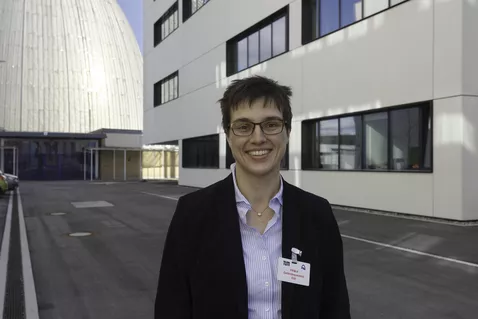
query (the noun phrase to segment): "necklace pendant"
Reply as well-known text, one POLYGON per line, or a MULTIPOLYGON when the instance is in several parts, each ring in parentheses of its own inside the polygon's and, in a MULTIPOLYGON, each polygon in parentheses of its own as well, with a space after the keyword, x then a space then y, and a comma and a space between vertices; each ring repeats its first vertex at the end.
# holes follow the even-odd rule
POLYGON ((262 213, 258 213, 258 216, 261 217, 262 215, 262 213))

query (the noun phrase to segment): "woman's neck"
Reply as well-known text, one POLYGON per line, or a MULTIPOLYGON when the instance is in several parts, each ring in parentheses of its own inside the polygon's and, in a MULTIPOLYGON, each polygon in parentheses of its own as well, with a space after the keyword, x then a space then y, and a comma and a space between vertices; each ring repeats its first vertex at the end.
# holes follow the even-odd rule
POLYGON ((236 182, 239 189, 252 206, 256 209, 261 209, 267 206, 272 198, 276 195, 280 188, 280 170, 273 171, 266 175, 262 176, 255 176, 242 169, 240 166, 236 165, 236 182))

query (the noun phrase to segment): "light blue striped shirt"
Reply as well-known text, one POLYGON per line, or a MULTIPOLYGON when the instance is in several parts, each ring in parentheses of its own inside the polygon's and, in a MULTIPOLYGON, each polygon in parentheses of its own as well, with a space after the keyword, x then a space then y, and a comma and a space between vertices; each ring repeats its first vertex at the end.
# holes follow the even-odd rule
POLYGON ((237 186, 235 174, 235 162, 230 167, 233 175, 237 208, 240 218, 240 227, 247 280, 248 294, 248 319, 281 319, 281 283, 277 278, 277 271, 278 259, 282 254, 282 208, 283 200, 282 198, 283 186, 282 178, 279 192, 270 200, 269 206, 275 213, 273 217, 269 222, 264 233, 262 236, 258 230, 247 225, 246 214, 251 209, 251 205, 241 192, 237 186))

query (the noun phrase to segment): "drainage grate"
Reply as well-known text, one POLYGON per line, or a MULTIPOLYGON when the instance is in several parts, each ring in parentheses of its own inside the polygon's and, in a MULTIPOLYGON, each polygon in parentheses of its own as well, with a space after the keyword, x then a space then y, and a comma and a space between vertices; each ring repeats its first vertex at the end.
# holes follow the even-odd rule
POLYGON ((3 319, 25 319, 25 311, 24 292, 22 270, 22 263, 19 226, 18 207, 18 203, 17 194, 15 194, 13 199, 12 214, 9 255, 7 270, 7 277, 3 315, 3 319))

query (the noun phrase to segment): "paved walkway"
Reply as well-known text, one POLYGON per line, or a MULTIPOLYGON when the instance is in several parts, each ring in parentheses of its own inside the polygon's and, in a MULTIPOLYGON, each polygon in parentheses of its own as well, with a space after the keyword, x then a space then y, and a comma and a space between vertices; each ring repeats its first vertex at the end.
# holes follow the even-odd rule
MULTIPOLYGON (((151 319, 161 254, 167 229, 179 196, 195 189, 160 183, 118 183, 108 184, 84 182, 38 183, 22 183, 21 193, 33 273, 39 319, 77 318, 130 319, 151 319), (72 238, 69 234, 89 231, 90 236, 72 238)), ((478 227, 462 227, 336 210, 336 215, 340 225, 344 243, 346 271, 354 319, 399 318, 415 319, 432 318, 474 318, 478 312, 478 253, 475 245, 478 241, 478 227)), ((7 213, 8 195, 0 199, 0 219, 7 213)), ((12 214, 19 214, 19 206, 14 206, 12 214)), ((32 287, 24 287, 27 292, 32 287)))

